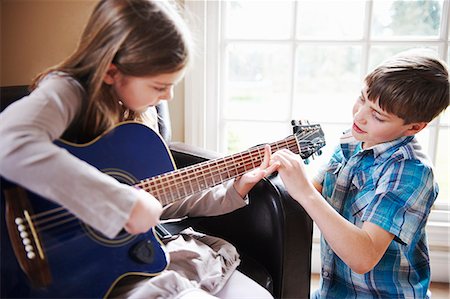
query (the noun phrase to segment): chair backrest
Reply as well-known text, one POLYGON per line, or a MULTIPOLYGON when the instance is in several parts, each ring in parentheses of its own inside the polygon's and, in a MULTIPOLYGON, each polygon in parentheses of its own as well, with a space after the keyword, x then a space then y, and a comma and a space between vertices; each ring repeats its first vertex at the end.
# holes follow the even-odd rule
MULTIPOLYGON (((30 93, 28 85, 17 85, 15 86, 6 86, 0 87, 0 112, 4 110, 7 106, 16 101, 26 96, 30 93)), ((160 134, 167 143, 171 141, 171 122, 169 113, 169 109, 167 101, 163 101, 156 107, 158 114, 158 123, 160 134)))

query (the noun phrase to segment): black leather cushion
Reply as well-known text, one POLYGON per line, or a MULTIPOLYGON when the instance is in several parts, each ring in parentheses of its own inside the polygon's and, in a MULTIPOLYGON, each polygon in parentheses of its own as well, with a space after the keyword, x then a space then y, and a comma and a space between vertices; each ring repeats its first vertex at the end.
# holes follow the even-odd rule
POLYGON ((8 105, 17 100, 29 94, 28 86, 22 85, 18 86, 11 86, 1 87, 0 90, 0 111, 3 111, 8 105))

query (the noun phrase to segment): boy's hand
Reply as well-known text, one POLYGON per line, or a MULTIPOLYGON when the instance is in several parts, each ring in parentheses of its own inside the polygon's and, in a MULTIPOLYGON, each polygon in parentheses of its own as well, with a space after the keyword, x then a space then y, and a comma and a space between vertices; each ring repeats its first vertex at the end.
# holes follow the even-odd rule
POLYGON ((272 160, 280 164, 278 168, 279 173, 284 184, 286 188, 289 193, 294 199, 299 200, 303 198, 303 192, 310 190, 315 188, 308 178, 305 171, 304 163, 300 156, 286 149, 278 151, 272 155, 272 160))
POLYGON ((154 197, 149 193, 143 190, 139 190, 139 196, 138 200, 134 206, 129 218, 129 219, 124 228, 128 233, 133 234, 145 233, 151 228, 158 224, 163 210, 161 203, 154 197))
POLYGON ((271 149, 269 145, 265 145, 264 152, 264 157, 262 162, 260 166, 246 173, 242 176, 235 179, 234 187, 239 194, 244 198, 248 193, 254 186, 257 183, 263 178, 269 175, 275 171, 278 167, 280 163, 271 163, 271 149))

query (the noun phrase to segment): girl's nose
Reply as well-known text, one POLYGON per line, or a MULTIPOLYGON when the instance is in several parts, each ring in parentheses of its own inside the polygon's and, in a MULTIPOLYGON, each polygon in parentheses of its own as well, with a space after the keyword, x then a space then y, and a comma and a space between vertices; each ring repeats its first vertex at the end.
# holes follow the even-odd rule
POLYGON ((166 91, 162 96, 163 99, 168 101, 173 99, 174 92, 173 91, 173 86, 169 86, 171 87, 168 87, 166 91))

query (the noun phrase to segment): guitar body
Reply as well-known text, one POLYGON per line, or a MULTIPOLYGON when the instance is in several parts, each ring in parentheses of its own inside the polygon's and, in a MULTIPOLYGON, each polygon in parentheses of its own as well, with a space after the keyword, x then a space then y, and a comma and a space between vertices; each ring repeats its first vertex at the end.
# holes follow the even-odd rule
MULTIPOLYGON (((152 230, 144 234, 132 236, 122 231, 115 239, 108 239, 80 221, 59 206, 50 201, 30 192, 20 192, 21 188, 7 182, 2 182, 1 209, 2 207, 1 232, 1 297, 40 298, 97 298, 106 296, 119 278, 133 274, 148 276, 156 275, 167 267, 167 257, 159 241, 152 230), (40 228, 39 222, 33 223, 34 229, 27 230, 35 257, 31 259, 27 257, 28 252, 18 236, 16 218, 23 218, 25 208, 32 219, 36 216, 55 212, 54 221, 58 225, 40 228)), ((57 141, 57 145, 63 147, 74 155, 122 182, 132 185, 143 179, 174 170, 174 164, 165 144, 157 133, 145 126, 135 123, 123 123, 94 141, 83 145, 78 145, 57 141)))

